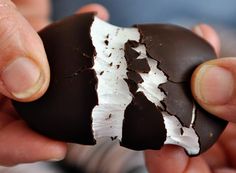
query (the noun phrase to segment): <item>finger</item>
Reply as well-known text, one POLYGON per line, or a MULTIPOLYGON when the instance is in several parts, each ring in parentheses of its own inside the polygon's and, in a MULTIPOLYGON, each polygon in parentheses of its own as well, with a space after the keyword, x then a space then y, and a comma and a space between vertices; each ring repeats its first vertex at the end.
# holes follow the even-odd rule
POLYGON ((37 31, 39 31, 50 24, 50 22, 48 18, 47 19, 41 18, 28 18, 27 20, 33 28, 37 31))
POLYGON ((236 169, 236 149, 235 151, 236 143, 236 124, 230 122, 223 134, 220 138, 219 141, 222 147, 224 152, 227 157, 226 161, 228 162, 228 166, 232 167, 236 169))
POLYGON ((224 132, 221 136, 216 144, 209 150, 205 153, 202 154, 202 156, 206 161, 211 168, 214 169, 226 167, 234 167, 236 170, 236 154, 235 150, 236 144, 236 124, 230 123, 229 124, 224 132))
POLYGON ((192 157, 194 158, 190 158, 187 166, 184 172, 182 173, 211 173, 211 170, 210 169, 204 160, 200 157, 192 157))
POLYGON ((205 173, 210 173, 210 170, 207 165, 202 158, 199 157, 189 158, 186 154, 182 148, 176 146, 166 145, 168 146, 164 146, 161 150, 157 151, 147 151, 145 154, 146 161, 147 167, 150 173, 174 173, 196 173, 200 172, 205 173))
POLYGON ((221 168, 217 169, 213 172, 216 173, 236 173, 236 170, 235 169, 225 168, 221 168))
POLYGON ((0 0, 0 93, 10 98, 21 101, 30 101, 40 97, 46 90, 48 86, 49 82, 49 68, 46 56, 41 39, 25 19, 19 14, 15 8, 14 4, 7 0, 0 0))
POLYGON ((213 47, 217 55, 219 56, 220 52, 220 40, 218 35, 214 29, 208 25, 204 24, 200 24, 198 25, 193 28, 193 32, 194 32, 198 35, 203 38, 210 43, 213 47))
POLYGON ((202 64, 195 71, 192 76, 191 84, 193 95, 200 105, 209 112, 220 117, 232 122, 236 122, 236 58, 219 58, 221 59, 212 60, 202 64))
POLYGON ((81 13, 92 12, 96 12, 98 17, 101 18, 101 19, 106 21, 109 20, 109 13, 105 7, 99 4, 91 4, 87 5, 81 8, 77 11, 77 13, 81 13))
POLYGON ((37 31, 46 26, 49 22, 49 18, 51 10, 51 7, 50 0, 13 0, 13 1, 16 5, 18 10, 30 23, 37 31))
POLYGON ((217 143, 206 152, 201 155, 205 161, 206 161, 210 168, 217 168, 229 166, 227 162, 227 156, 222 145, 219 144, 219 142, 217 143))
POLYGON ((150 150, 145 152, 145 156, 146 162, 147 167, 150 173, 183 173, 185 169, 187 166, 189 159, 188 157, 182 149, 178 147, 170 145, 166 145, 168 146, 164 146, 161 150, 157 151, 150 150))
POLYGON ((16 0, 12 0, 12 2, 14 2, 17 7, 18 11, 19 10, 23 16, 28 17, 35 17, 44 18, 48 18, 50 14, 50 1, 48 0, 16 0))
POLYGON ((0 165, 10 166, 21 163, 27 163, 45 160, 49 161, 54 161, 63 159, 65 155, 66 151, 66 144, 61 142, 54 141, 39 135, 27 128, 25 124, 19 120, 18 121, 14 121, 5 126, 1 128, 0 135, 0 165))

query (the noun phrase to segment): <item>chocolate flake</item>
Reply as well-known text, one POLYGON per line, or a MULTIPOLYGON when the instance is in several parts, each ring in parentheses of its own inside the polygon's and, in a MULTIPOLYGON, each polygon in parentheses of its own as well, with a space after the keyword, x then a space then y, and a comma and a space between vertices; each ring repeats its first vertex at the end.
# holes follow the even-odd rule
POLYGON ((180 132, 182 136, 184 132, 183 128, 180 128, 180 132))
POLYGON ((144 59, 137 59, 133 61, 128 64, 128 69, 132 71, 135 71, 141 73, 148 73, 150 71, 150 67, 146 58, 144 59))
POLYGON ((131 103, 126 108, 124 117, 123 126, 121 145, 126 147, 129 148, 137 150, 152 149, 160 149, 164 143, 164 142, 166 138, 166 131, 164 123, 164 120, 161 112, 153 103, 148 100, 142 92, 139 92, 135 94, 133 99, 131 103))
POLYGON ((115 137, 111 137, 112 142, 113 141, 117 139, 119 137, 117 136, 113 136, 115 137))
POLYGON ((127 69, 133 71, 144 73, 148 73, 150 71, 150 67, 148 63, 146 58, 140 59, 136 59, 140 56, 140 52, 135 51, 132 47, 133 43, 134 45, 134 42, 136 47, 136 42, 129 41, 125 43, 125 58, 127 62, 127 69))
POLYGON ((106 40, 104 42, 108 47, 109 42, 110 41, 106 40))
POLYGON ((99 75, 103 75, 104 71, 101 71, 99 75))
POLYGON ((127 73, 128 79, 133 80, 136 84, 144 82, 143 81, 143 80, 141 76, 136 72, 132 71, 128 71, 127 73))
POLYGON ((112 115, 113 114, 109 114, 107 118, 104 119, 107 120, 111 119, 112 115))

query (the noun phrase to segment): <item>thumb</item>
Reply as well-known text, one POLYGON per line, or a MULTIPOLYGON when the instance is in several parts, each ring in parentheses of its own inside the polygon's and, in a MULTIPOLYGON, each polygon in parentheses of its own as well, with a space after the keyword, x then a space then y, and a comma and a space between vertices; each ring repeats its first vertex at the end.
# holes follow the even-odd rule
POLYGON ((49 68, 42 42, 37 34, 30 25, 20 14, 16 9, 14 4, 8 0, 0 0, 0 93, 10 98, 20 101, 31 101, 41 96, 46 90, 48 86, 49 82, 49 68))
POLYGON ((191 86, 192 86, 192 91, 195 98, 201 106, 209 112, 215 115, 225 119, 232 122, 236 122, 236 58, 219 58, 221 59, 212 60, 202 64, 197 68, 193 74, 191 86))

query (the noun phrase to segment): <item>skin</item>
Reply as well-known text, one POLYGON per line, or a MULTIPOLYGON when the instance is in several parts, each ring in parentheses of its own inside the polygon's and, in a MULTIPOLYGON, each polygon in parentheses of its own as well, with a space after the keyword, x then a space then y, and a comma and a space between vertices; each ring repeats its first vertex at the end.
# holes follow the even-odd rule
MULTIPOLYGON (((50 74, 45 52, 41 41, 36 32, 49 23, 48 16, 50 13, 50 4, 48 0, 14 0, 15 6, 10 0, 0 0, 0 44, 6 47, 0 47, 1 51, 0 56, 0 71, 3 71, 6 66, 13 60, 15 56, 26 55, 39 66, 44 77, 43 82, 39 90, 26 98, 20 99, 11 94, 4 84, 0 84, 0 165, 10 166, 21 163, 26 163, 44 160, 60 160, 64 158, 68 146, 64 143, 52 140, 42 136, 30 130, 18 116, 10 103, 9 98, 21 101, 31 101, 36 99, 43 95, 47 88, 50 78, 50 74), (12 32, 11 28, 16 28, 18 32, 12 32)), ((195 99, 208 111, 231 122, 219 140, 209 151, 202 155, 194 158, 189 158, 181 148, 174 146, 165 146, 159 151, 146 151, 145 155, 147 167, 150 173, 174 173, 192 173, 196 172, 207 173, 236 173, 236 153, 235 149, 236 143, 236 115, 235 104, 236 96, 233 96, 223 104, 210 104, 203 100, 196 91, 195 86, 198 84, 197 77, 201 68, 201 66, 195 70, 192 79, 192 88, 195 99)), ((213 29, 206 25, 199 25, 193 29, 199 35, 208 41, 214 48, 219 55, 220 44, 217 35, 213 29)), ((97 11, 99 17, 106 21, 109 17, 108 13, 104 7, 96 4, 92 4, 82 8, 79 12, 97 11)), ((234 69, 235 59, 226 59, 222 60, 215 60, 211 63, 222 66, 226 69, 234 69)), ((25 76, 21 76, 23 81, 25 76)))

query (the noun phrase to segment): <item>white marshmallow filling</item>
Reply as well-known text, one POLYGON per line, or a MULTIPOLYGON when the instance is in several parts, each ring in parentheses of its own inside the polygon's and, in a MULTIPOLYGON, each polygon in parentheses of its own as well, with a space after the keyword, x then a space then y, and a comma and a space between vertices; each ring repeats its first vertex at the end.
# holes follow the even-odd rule
MULTIPOLYGON (((95 139, 97 140, 103 137, 107 137, 118 138, 120 141, 122 137, 122 128, 124 117, 124 112, 126 108, 132 101, 132 95, 127 84, 124 79, 127 79, 127 63, 125 57, 124 46, 127 41, 130 40, 139 42, 140 38, 140 34, 137 28, 123 28, 112 25, 105 22, 96 17, 91 27, 91 37, 94 48, 95 46, 96 55, 94 58, 94 64, 93 68, 97 74, 98 82, 97 88, 98 100, 98 105, 93 109, 92 116, 93 122, 92 126, 95 139)), ((184 147, 188 154, 193 155, 200 153, 199 139, 195 131, 192 127, 195 119, 195 107, 193 107, 192 120, 190 127, 183 127, 179 120, 174 116, 170 115, 166 112, 162 112, 165 126, 167 132, 165 144, 172 144, 184 147)), ((143 82, 138 84, 138 91, 143 92, 147 99, 157 106, 162 107, 161 101, 167 96, 158 88, 159 85, 167 82, 167 78, 163 72, 157 68, 157 61, 154 60, 148 57, 146 53, 146 49, 144 45, 140 44, 137 48, 133 49, 141 54, 138 59, 146 58, 151 70, 147 73, 139 73, 143 80, 143 82)))

